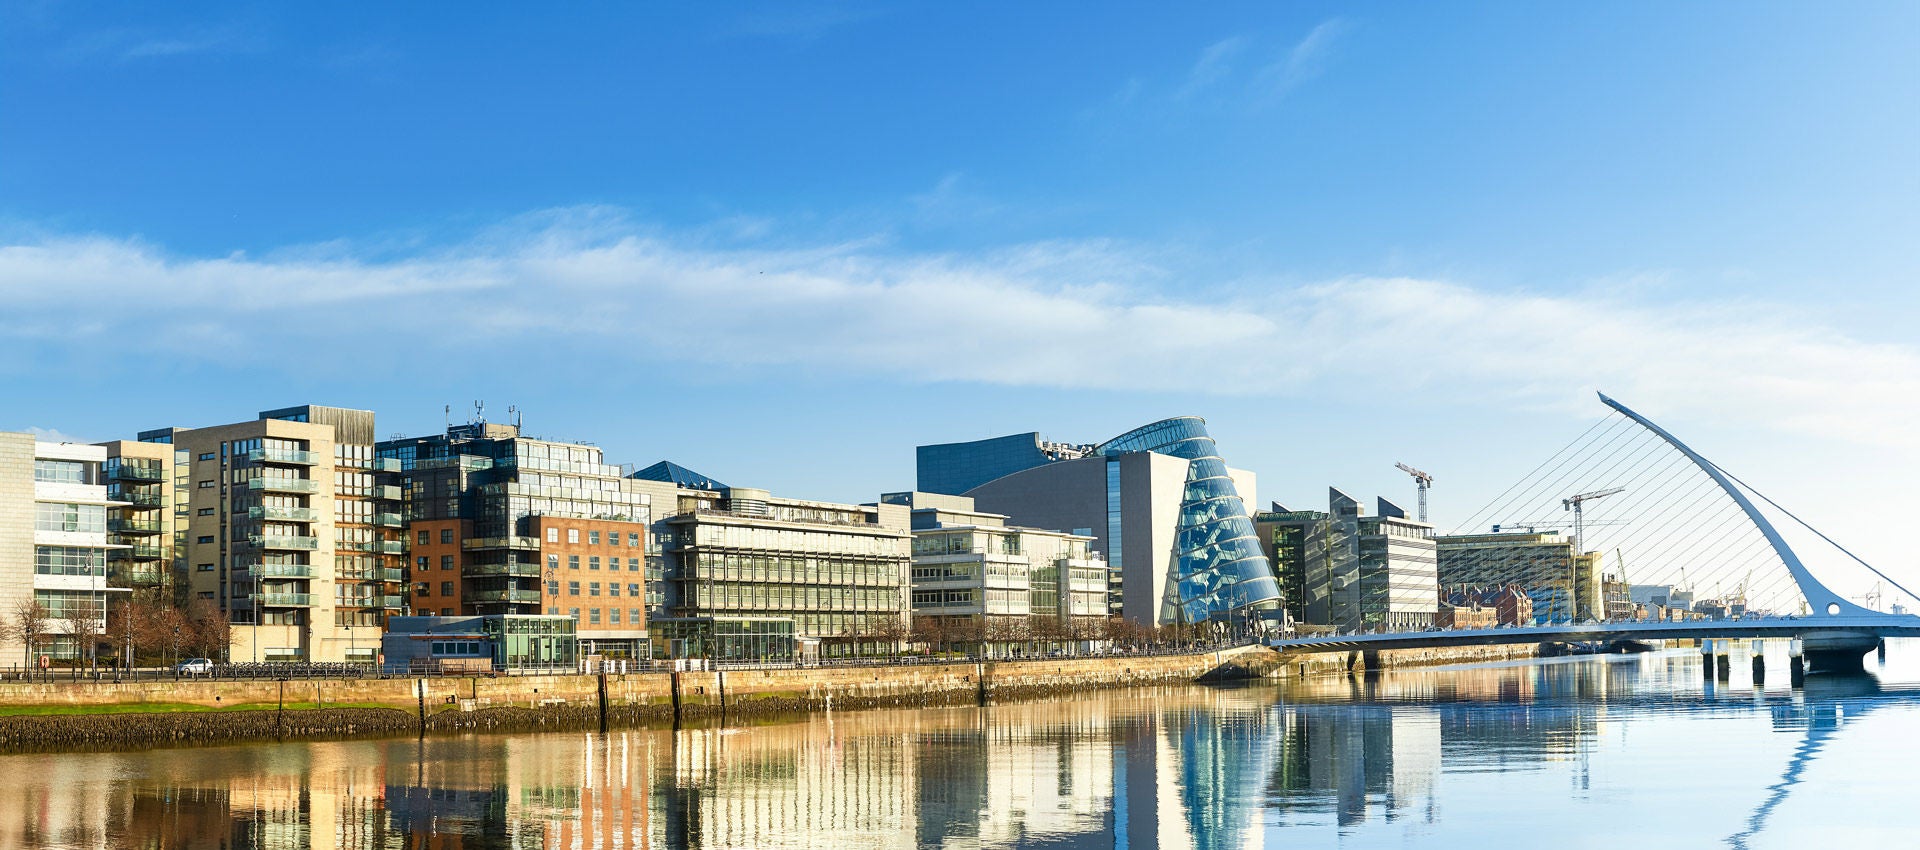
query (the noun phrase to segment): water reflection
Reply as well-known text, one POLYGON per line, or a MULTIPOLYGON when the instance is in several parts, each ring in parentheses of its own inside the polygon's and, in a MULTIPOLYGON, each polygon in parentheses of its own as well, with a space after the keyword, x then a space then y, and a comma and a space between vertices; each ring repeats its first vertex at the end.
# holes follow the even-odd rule
MULTIPOLYGON (((1872 801, 1875 770, 1901 769, 1920 720, 1905 672, 1888 670, 1875 679, 1813 680, 1806 691, 1701 681, 1697 657, 1679 653, 1316 679, 1279 688, 1141 690, 1049 703, 841 714, 749 727, 244 746, 107 754, 0 756, 0 846, 79 848, 507 848, 854 847, 1235 848, 1307 843, 1358 846, 1526 841, 1548 834, 1608 836, 1632 822, 1637 846, 1766 846, 1809 834, 1824 812, 1872 801), (1848 754, 1845 771, 1830 767, 1837 751, 1848 754), (1897 748, 1884 767, 1871 751, 1897 748)), ((1891 803, 1851 831, 1911 828, 1910 807, 1891 803)))

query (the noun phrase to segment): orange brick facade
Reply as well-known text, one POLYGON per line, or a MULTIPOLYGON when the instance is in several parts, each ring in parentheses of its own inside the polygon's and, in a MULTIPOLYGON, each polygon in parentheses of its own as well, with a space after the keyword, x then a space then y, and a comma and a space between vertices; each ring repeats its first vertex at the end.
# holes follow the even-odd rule
POLYGON ((409 524, 410 560, 410 606, 414 614, 425 616, 455 616, 463 614, 461 576, 463 564, 462 541, 467 535, 469 522, 461 520, 417 520, 409 524))
POLYGON ((531 532, 539 542, 542 568, 542 609, 545 614, 571 614, 576 618, 583 647, 596 639, 636 639, 645 633, 647 524, 611 520, 533 517, 531 532))

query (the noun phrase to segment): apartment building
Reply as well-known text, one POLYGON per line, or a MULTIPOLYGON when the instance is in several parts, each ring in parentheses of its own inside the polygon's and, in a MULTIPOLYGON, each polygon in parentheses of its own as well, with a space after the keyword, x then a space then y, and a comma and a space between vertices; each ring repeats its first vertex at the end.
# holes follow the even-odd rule
POLYGON ((214 603, 233 623, 230 659, 236 662, 376 662, 386 617, 404 612, 407 550, 397 464, 377 459, 374 452, 374 414, 370 411, 306 405, 261 412, 256 420, 199 428, 162 428, 139 433, 139 441, 171 446, 187 512, 176 520, 186 527, 178 548, 184 600, 214 603))
POLYGON ((108 513, 112 507, 103 470, 108 458, 104 447, 42 442, 28 433, 0 432, 0 613, 14 632, 21 623, 20 612, 37 601, 41 615, 33 648, 15 636, 0 644, 0 664, 26 664, 30 653, 64 659, 86 658, 86 638, 104 631, 107 594, 108 513))
POLYGON ((107 580, 112 588, 164 603, 185 604, 184 583, 180 581, 176 554, 186 530, 182 518, 190 513, 177 499, 188 491, 176 479, 176 448, 166 444, 120 440, 99 444, 106 451, 104 470, 108 499, 113 503, 107 514, 109 540, 107 580))

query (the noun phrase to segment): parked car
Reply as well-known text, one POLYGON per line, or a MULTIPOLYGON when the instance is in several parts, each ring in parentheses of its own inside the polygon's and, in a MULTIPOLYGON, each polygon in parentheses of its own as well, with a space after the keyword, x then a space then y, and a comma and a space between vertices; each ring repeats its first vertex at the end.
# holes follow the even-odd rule
POLYGON ((214 662, 206 658, 191 658, 179 662, 174 669, 176 673, 188 675, 210 675, 214 668, 214 662))

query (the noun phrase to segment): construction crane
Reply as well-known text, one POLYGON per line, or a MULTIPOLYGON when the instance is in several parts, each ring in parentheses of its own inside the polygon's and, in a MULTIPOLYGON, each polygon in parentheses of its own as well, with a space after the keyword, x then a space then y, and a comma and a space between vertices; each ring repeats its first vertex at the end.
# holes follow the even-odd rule
POLYGON ((1578 608, 1577 583, 1578 565, 1584 552, 1584 531, 1583 508, 1585 502, 1602 498, 1624 492, 1625 488, 1618 487, 1582 493, 1563 499, 1563 510, 1572 510, 1574 517, 1574 544, 1569 563, 1569 582, 1568 586, 1569 614, 1569 623, 1577 618, 1578 608))
POLYGON ((1584 529, 1583 510, 1584 503, 1624 492, 1626 488, 1610 488, 1578 494, 1563 499, 1563 510, 1572 510, 1574 517, 1574 531, 1575 555, 1583 552, 1584 540, 1583 533, 1584 529))
POLYGON ((1396 468, 1412 476, 1416 482, 1418 494, 1418 518, 1420 522, 1426 522, 1428 518, 1427 501, 1427 494, 1434 478, 1429 474, 1404 463, 1396 463, 1396 468))

